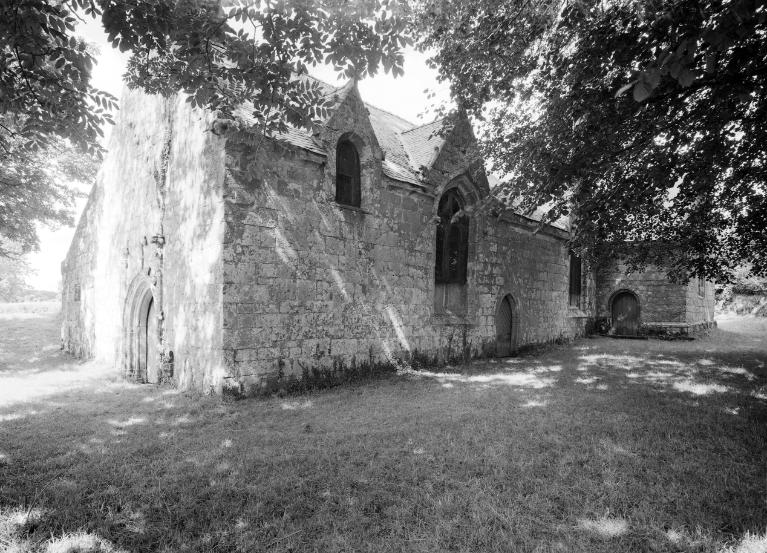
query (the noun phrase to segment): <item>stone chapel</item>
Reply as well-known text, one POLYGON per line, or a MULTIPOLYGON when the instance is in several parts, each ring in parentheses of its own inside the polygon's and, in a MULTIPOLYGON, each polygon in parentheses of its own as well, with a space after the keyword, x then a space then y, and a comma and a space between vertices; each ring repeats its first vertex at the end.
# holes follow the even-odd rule
POLYGON ((459 121, 445 134, 440 121, 420 126, 363 102, 354 81, 340 88, 323 85, 334 106, 316 134, 297 129, 265 140, 255 130, 233 130, 210 113, 190 107, 183 97, 163 98, 126 90, 108 151, 62 267, 62 348, 75 355, 106 360, 127 378, 145 382, 170 382, 179 387, 210 392, 259 393, 313 370, 380 364, 419 356, 446 361, 457 358, 510 355, 521 346, 581 336, 600 319, 622 334, 653 326, 692 330, 713 322, 713 290, 710 283, 670 284, 659 270, 627 276, 620 263, 598 270, 587 269, 567 249, 568 227, 560 222, 540 228, 535 218, 503 210, 473 210, 491 191, 468 121, 459 121))

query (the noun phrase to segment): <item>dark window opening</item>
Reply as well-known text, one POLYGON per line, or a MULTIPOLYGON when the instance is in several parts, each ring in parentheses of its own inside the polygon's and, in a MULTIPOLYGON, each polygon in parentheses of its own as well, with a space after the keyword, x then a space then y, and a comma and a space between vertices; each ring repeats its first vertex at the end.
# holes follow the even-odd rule
POLYGON ((698 277, 697 281, 698 291, 698 295, 701 297, 705 297, 705 279, 701 277, 698 277))
POLYGON ((468 240, 469 236, 469 218, 463 214, 459 215, 463 207, 463 202, 458 192, 453 189, 444 194, 440 201, 438 208, 439 223, 437 228, 436 243, 435 282, 447 284, 465 284, 467 279, 468 240))
POLYGON ((73 294, 75 302, 79 302, 81 298, 81 288, 79 284, 75 284, 74 286, 74 290, 73 294))
POLYGON ((358 152, 353 144, 347 140, 342 140, 338 143, 336 155, 336 203, 354 207, 360 207, 361 202, 360 185, 360 164, 358 152))
POLYGON ((570 253, 569 260, 569 305, 573 307, 580 307, 582 288, 582 265, 581 258, 574 253, 570 253))

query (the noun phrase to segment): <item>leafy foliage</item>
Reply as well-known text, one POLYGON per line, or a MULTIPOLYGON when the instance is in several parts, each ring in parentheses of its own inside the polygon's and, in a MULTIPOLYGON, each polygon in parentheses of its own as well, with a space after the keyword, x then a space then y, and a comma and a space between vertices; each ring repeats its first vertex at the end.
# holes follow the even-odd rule
MULTIPOLYGON (((380 67, 401 75, 407 10, 387 0, 362 0, 349 3, 344 0, 233 0, 224 7, 220 1, 210 0, 61 0, 0 0, 0 197, 0 232, 27 250, 36 246, 35 222, 70 223, 71 192, 59 181, 51 178, 51 166, 66 161, 58 156, 65 154, 85 168, 95 168, 77 152, 98 158, 103 150, 99 142, 104 124, 112 122, 110 112, 117 107, 116 98, 91 86, 91 73, 95 60, 87 44, 75 35, 77 23, 85 17, 100 18, 112 46, 131 53, 126 78, 129 86, 166 95, 184 91, 193 105, 208 108, 236 121, 235 112, 246 100, 265 135, 284 130, 287 125, 310 127, 315 120, 324 116, 327 106, 317 82, 297 78, 318 62, 330 63, 350 79, 376 73, 380 67)), ((96 171, 81 174, 89 180, 96 171)))
POLYGON ((325 116, 328 103, 316 82, 296 78, 318 63, 329 63, 350 79, 377 73, 380 67, 397 75, 402 73, 403 56, 401 50, 405 43, 405 14, 397 4, 376 0, 349 2, 342 0, 295 0, 259 1, 236 0, 223 9, 218 2, 168 1, 135 6, 118 2, 104 2, 103 22, 113 45, 132 50, 127 77, 128 85, 163 94, 185 91, 192 105, 205 106, 219 112, 221 117, 236 120, 235 110, 247 101, 254 106, 252 116, 261 123, 266 133, 284 130, 287 124, 309 128, 315 120, 325 116))
POLYGON ((729 289, 731 293, 748 294, 758 294, 767 295, 767 277, 757 277, 752 275, 749 267, 744 266, 736 268, 731 285, 725 286, 725 290, 729 289))
POLYGON ((0 114, 7 118, 0 127, 0 147, 7 156, 17 152, 30 152, 47 146, 58 139, 67 139, 85 152, 96 153, 100 150, 98 141, 103 123, 111 121, 109 111, 117 104, 112 96, 96 89, 90 83, 90 75, 95 59, 84 41, 72 35, 77 21, 76 17, 67 7, 67 2, 53 2, 42 0, 0 0, 0 114))
MULTIPOLYGON (((11 257, 0 257, 0 301, 5 302, 13 302, 22 301, 31 288, 25 279, 30 275, 31 270, 27 262, 23 258, 16 256, 11 257)), ((4 243, 3 249, 10 252, 18 252, 18 248, 12 244, 4 243)))
POLYGON ((432 60, 442 79, 449 79, 459 104, 480 121, 483 150, 495 170, 507 176, 498 195, 527 211, 546 205, 549 220, 568 215, 577 221, 572 246, 611 255, 631 241, 629 264, 637 268, 651 262, 667 265, 670 276, 683 280, 694 274, 727 281, 737 265, 748 261, 754 274, 767 274, 767 47, 767 11, 765 0, 694 0, 637 2, 584 0, 517 3, 499 0, 477 3, 426 0, 419 10, 418 24, 423 36, 420 46, 437 50, 432 60))
POLYGON ((26 252, 38 246, 36 224, 72 224, 71 210, 77 191, 71 187, 73 180, 89 181, 95 174, 102 124, 112 121, 108 112, 115 107, 115 98, 90 86, 90 74, 94 61, 93 54, 84 41, 72 35, 77 20, 64 3, 29 0, 18 1, 0 0, 0 236, 15 243, 15 249, 0 245, 0 257, 26 252))
MULTIPOLYGON (((37 223, 53 226, 73 223, 72 210, 76 198, 82 194, 80 187, 91 180, 97 171, 98 161, 94 156, 74 146, 68 140, 47 136, 44 144, 33 148, 27 148, 20 130, 5 139, 6 150, 0 165, 0 234, 4 239, 0 244, 0 257, 14 256, 38 248, 37 223), (14 248, 5 247, 5 240, 13 242, 14 248)), ((0 123, 11 129, 15 128, 7 117, 0 117, 0 123)))

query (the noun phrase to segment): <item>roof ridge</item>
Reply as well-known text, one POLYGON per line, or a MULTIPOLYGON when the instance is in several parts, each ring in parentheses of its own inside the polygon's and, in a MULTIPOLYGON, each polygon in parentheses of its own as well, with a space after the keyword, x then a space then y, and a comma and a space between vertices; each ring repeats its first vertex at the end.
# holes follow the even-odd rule
MULTIPOLYGON (((401 121, 409 125, 414 128, 415 128, 413 123, 403 117, 392 112, 366 102, 363 99, 363 102, 366 107, 375 109, 386 114, 397 118, 401 121)), ((413 129, 409 129, 401 132, 407 132, 413 129)), ((399 132, 395 134, 400 134, 399 132)))
POLYGON ((401 132, 403 134, 420 129, 429 125, 432 125, 438 122, 441 122, 447 119, 447 117, 441 117, 443 118, 436 119, 433 121, 429 123, 425 123, 420 125, 415 126, 412 128, 401 132))

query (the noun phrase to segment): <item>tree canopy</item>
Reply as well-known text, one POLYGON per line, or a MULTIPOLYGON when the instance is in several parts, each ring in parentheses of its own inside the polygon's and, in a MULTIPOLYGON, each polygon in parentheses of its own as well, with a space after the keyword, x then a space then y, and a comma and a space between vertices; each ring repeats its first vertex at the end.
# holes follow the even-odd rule
POLYGON ((479 124, 482 149, 493 170, 506 176, 496 195, 519 210, 547 206, 549 220, 568 215, 575 221, 572 248, 609 255, 623 251, 635 267, 651 261, 669 267, 670 275, 682 279, 695 274, 726 280, 736 266, 746 261, 755 274, 767 274, 767 124, 767 0, 653 0, 649 2, 578 0, 521 1, 393 0, 165 0, 126 2, 114 0, 0 0, 0 187, 0 230, 27 249, 35 245, 34 228, 23 221, 67 221, 66 192, 49 171, 30 174, 38 158, 76 151, 98 156, 100 130, 117 101, 89 83, 95 57, 77 34, 77 23, 90 17, 99 19, 112 46, 131 53, 126 78, 128 84, 157 94, 186 93, 189 101, 231 119, 235 109, 248 99, 265 133, 283 130, 288 125, 307 127, 323 116, 327 101, 313 82, 294 78, 319 63, 329 63, 348 77, 363 77, 383 70, 402 73, 403 49, 415 36, 419 47, 433 52, 432 63, 442 79, 450 82, 453 97, 479 124))
POLYGON ((129 86, 160 94, 185 93, 193 105, 209 108, 228 118, 246 99, 253 104, 253 117, 268 135, 289 125, 308 127, 323 115, 327 103, 316 82, 294 78, 320 62, 330 64, 348 77, 364 77, 382 69, 401 75, 403 62, 402 47, 408 42, 402 6, 383 0, 253 0, 233 0, 225 4, 215 0, 162 0, 127 2, 116 0, 0 0, 0 232, 3 236, 13 240, 25 251, 37 246, 35 223, 71 223, 72 194, 49 165, 59 155, 55 165, 79 166, 82 179, 93 178, 95 165, 83 162, 82 156, 100 157, 102 125, 109 122, 118 100, 90 84, 95 58, 89 46, 77 34, 77 25, 88 18, 99 18, 112 46, 131 53, 125 78, 129 86))
POLYGON ((432 61, 441 78, 450 81, 453 97, 479 122, 482 147, 493 169, 507 177, 496 193, 523 211, 546 205, 549 219, 570 215, 575 222, 573 247, 610 254, 626 252, 633 267, 654 261, 668 267, 670 275, 682 280, 693 274, 727 280, 735 267, 747 261, 755 274, 767 274, 767 14, 764 0, 657 0, 646 2, 587 0, 536 2, 426 0, 417 14, 422 46, 436 50, 432 61))

